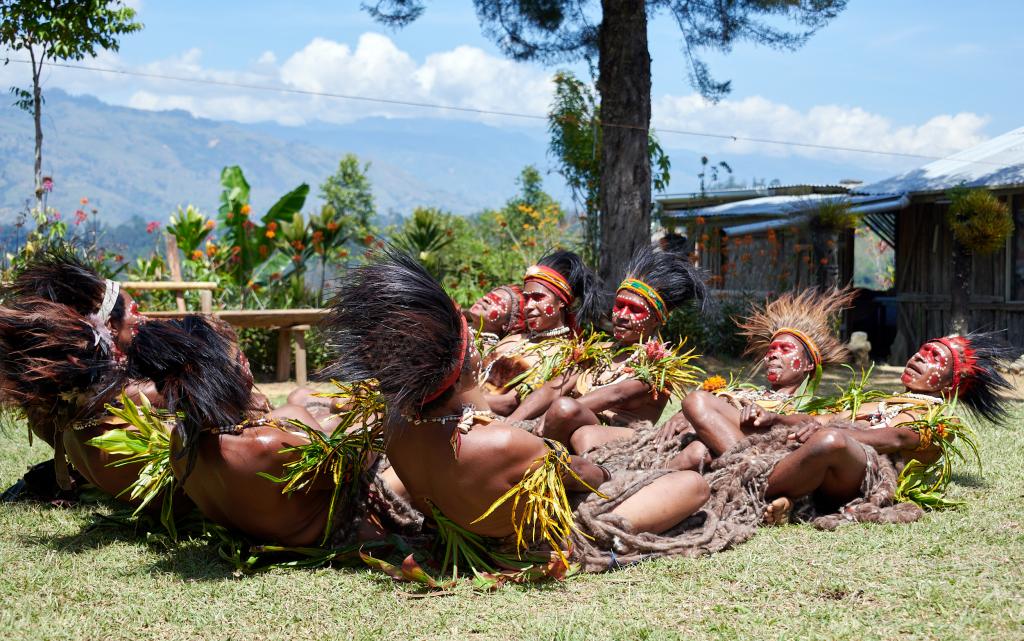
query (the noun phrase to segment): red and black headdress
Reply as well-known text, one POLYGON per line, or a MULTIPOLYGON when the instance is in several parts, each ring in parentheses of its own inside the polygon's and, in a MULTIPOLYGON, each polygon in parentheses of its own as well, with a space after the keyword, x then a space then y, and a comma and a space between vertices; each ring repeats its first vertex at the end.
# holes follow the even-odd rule
POLYGON ((944 345, 952 354, 952 380, 949 392, 976 414, 994 423, 1003 424, 1008 416, 1007 399, 999 393, 1012 390, 1013 386, 1000 372, 998 367, 1013 359, 1016 351, 1003 341, 1000 332, 972 332, 965 335, 954 335, 932 339, 928 341, 944 345))

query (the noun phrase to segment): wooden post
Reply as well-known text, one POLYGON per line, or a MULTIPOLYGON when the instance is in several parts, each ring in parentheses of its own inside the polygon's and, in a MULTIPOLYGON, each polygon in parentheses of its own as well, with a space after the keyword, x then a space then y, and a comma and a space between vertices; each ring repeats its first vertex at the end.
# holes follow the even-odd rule
MULTIPOLYGON (((179 282, 183 280, 179 254, 176 241, 173 235, 166 233, 165 235, 168 265, 170 270, 172 279, 179 282)), ((183 313, 187 311, 184 296, 184 292, 176 291, 175 296, 178 311, 183 313)))
POLYGON ((208 315, 212 313, 212 292, 209 290, 202 290, 199 292, 200 298, 200 310, 202 314, 208 315))
POLYGON ((291 332, 289 328, 284 327, 279 329, 278 334, 276 376, 275 380, 280 383, 289 380, 291 360, 290 339, 291 332))
POLYGON ((291 332, 295 342, 294 352, 295 358, 295 372, 296 384, 303 387, 307 382, 307 361, 306 356, 305 333, 311 326, 305 325, 299 325, 291 328, 291 332))

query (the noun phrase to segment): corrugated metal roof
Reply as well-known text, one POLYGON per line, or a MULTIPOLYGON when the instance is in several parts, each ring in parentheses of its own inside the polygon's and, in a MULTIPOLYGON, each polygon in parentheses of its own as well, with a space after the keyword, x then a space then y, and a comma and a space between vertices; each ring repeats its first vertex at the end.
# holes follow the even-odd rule
POLYGON ((856 188, 854 192, 864 194, 895 193, 921 193, 942 192, 962 184, 969 187, 994 187, 1024 186, 1024 126, 943 159, 932 162, 909 172, 867 185, 856 188))
POLYGON ((872 213, 902 209, 908 204, 908 199, 901 194, 865 195, 852 196, 844 195, 827 195, 814 194, 803 196, 772 196, 735 202, 699 209, 664 213, 663 217, 675 220, 690 220, 699 217, 716 220, 741 219, 760 219, 785 220, 800 216, 814 210, 824 202, 833 201, 848 203, 853 213, 872 213))
POLYGON ((774 196, 795 196, 817 194, 847 194, 850 188, 846 185, 808 184, 793 184, 775 186, 738 189, 711 190, 703 192, 668 194, 660 196, 656 200, 665 211, 676 211, 707 207, 724 203, 774 196))

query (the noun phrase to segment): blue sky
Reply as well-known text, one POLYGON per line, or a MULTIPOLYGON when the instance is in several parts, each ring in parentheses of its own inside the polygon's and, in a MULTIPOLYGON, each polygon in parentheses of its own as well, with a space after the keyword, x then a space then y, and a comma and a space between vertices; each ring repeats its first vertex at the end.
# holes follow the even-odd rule
MULTIPOLYGON (((687 83, 678 32, 670 17, 657 15, 650 26, 656 128, 691 130, 943 156, 1022 125, 1021 112, 1024 3, 1014 1, 974 3, 939 1, 865 2, 856 2, 796 52, 781 52, 742 43, 727 54, 705 54, 715 76, 733 80, 733 94, 719 105, 705 104, 687 83)), ((292 86, 298 88, 542 114, 547 106, 551 68, 505 60, 481 31, 470 0, 435 1, 417 22, 403 30, 387 30, 358 9, 359 2, 136 0, 145 31, 124 38, 119 54, 105 54, 94 64, 225 81, 292 86)), ((316 120, 347 123, 366 116, 472 118, 476 117, 162 81, 136 80, 54 69, 46 81, 75 93, 89 93, 109 102, 150 109, 183 108, 199 116, 247 122, 271 120, 293 125, 316 120)), ((822 162, 834 164, 829 174, 880 177, 927 161, 732 143, 662 133, 663 146, 681 153, 709 153, 762 173, 784 165, 797 174, 822 162)), ((531 127, 539 135, 543 126, 505 118, 482 118, 497 127, 531 127)), ((0 82, 11 79, 14 65, 0 71, 0 82)))

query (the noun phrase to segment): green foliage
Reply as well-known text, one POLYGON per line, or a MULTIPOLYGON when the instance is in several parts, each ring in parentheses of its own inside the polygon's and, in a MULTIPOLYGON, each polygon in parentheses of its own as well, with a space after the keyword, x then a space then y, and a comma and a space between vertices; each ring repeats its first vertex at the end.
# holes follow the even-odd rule
POLYGON ((200 246, 215 227, 215 223, 212 219, 208 219, 192 205, 188 205, 184 210, 179 206, 176 213, 172 213, 166 229, 175 239, 178 247, 187 258, 199 258, 194 255, 198 251, 201 255, 200 246))
POLYGON ((861 215, 851 212, 849 201, 828 198, 821 201, 817 204, 812 215, 811 225, 825 231, 839 231, 847 229, 854 229, 861 223, 861 215))
MULTIPOLYGON (((582 207, 581 219, 584 235, 584 259, 596 265, 600 249, 601 212, 599 195, 601 172, 602 131, 599 99, 591 87, 567 71, 559 71, 554 75, 555 93, 548 115, 549 151, 559 162, 559 171, 572 191, 575 202, 582 207)), ((670 160, 652 131, 648 133, 648 154, 652 168, 652 182, 655 193, 664 191, 670 180, 670 160)))
POLYGON ((137 516, 155 499, 162 498, 160 520, 172 538, 177 538, 173 509, 173 495, 177 484, 170 465, 170 429, 167 424, 176 420, 173 415, 153 409, 147 397, 142 395, 141 404, 136 405, 126 393, 122 392, 119 406, 107 405, 106 410, 115 417, 125 422, 130 428, 109 430, 86 443, 110 454, 121 456, 109 464, 113 467, 142 464, 138 478, 121 493, 128 493, 130 500, 140 501, 132 516, 137 516))
POLYGON ((698 353, 720 356, 739 356, 746 349, 746 340, 737 333, 735 320, 748 314, 753 302, 752 298, 731 296, 717 301, 705 311, 689 306, 685 306, 672 312, 662 331, 662 336, 668 341, 678 345, 682 340, 689 339, 690 343, 698 353))
POLYGON ((699 182, 700 192, 703 196, 706 191, 706 184, 714 185, 718 183, 719 179, 719 169, 731 175, 733 171, 730 165, 722 160, 716 163, 710 161, 708 156, 704 155, 700 158, 701 166, 701 170, 697 175, 699 182))
POLYGON ((367 176, 370 166, 368 162, 361 166, 356 155, 347 153, 342 159, 335 174, 327 178, 320 188, 320 195, 325 204, 325 209, 329 208, 331 218, 340 226, 334 231, 349 238, 357 238, 373 233, 373 222, 376 215, 375 204, 370 182, 367 176))
POLYGON ((947 213, 947 222, 956 240, 972 252, 979 255, 990 254, 1004 248, 1006 240, 1014 232, 1014 222, 1008 206, 985 189, 968 189, 960 187, 950 191, 951 203, 947 213))
POLYGON ((256 269, 265 263, 276 246, 275 239, 280 225, 285 222, 293 222, 295 214, 301 210, 309 191, 308 185, 303 184, 283 196, 264 214, 259 223, 254 223, 251 218, 252 209, 249 203, 250 188, 239 166, 224 168, 221 175, 223 189, 219 211, 223 232, 222 241, 229 248, 228 273, 236 287, 240 288, 242 301, 246 300, 248 291, 257 281, 256 269))
POLYGON ((119 50, 119 36, 141 30, 144 25, 134 21, 135 11, 119 0, 96 0, 74 1, 48 0, 7 0, 0 3, 0 43, 15 51, 33 49, 37 60, 41 62, 48 57, 65 60, 78 60, 96 55, 97 49, 119 50))
POLYGON ((450 225, 452 215, 434 208, 415 208, 411 218, 407 219, 398 233, 392 236, 392 242, 419 260, 435 278, 442 279, 444 275, 444 255, 441 251, 453 242, 454 232, 450 225))
POLYGON ((142 30, 142 24, 134 21, 135 11, 119 0, 4 0, 0 5, 0 46, 9 50, 28 52, 32 69, 32 91, 16 88, 10 89, 17 99, 14 105, 33 115, 36 125, 35 148, 35 187, 37 207, 42 210, 42 200, 45 189, 41 176, 42 138, 40 123, 43 100, 41 90, 42 67, 48 59, 77 60, 95 56, 98 49, 117 51, 119 47, 118 36, 142 30))

